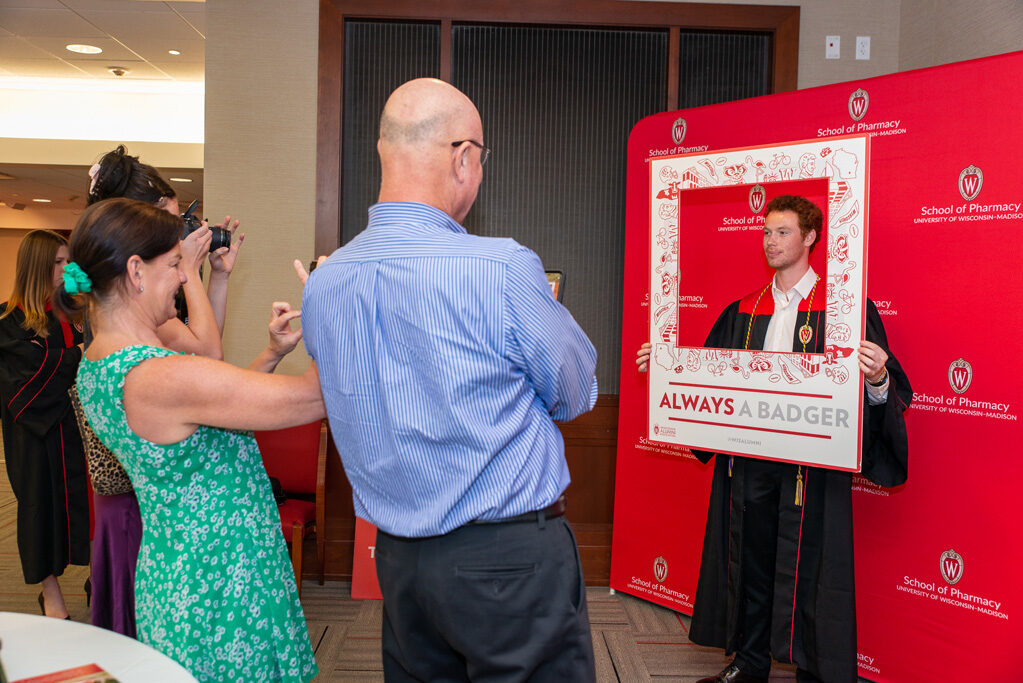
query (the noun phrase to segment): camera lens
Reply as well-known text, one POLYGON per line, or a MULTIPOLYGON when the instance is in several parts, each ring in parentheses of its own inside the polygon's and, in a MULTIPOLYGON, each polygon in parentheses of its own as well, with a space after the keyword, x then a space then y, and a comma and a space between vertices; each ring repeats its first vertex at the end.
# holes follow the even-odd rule
POLYGON ((213 252, 223 247, 230 247, 231 239, 231 234, 229 230, 219 227, 210 227, 212 237, 209 250, 213 252))

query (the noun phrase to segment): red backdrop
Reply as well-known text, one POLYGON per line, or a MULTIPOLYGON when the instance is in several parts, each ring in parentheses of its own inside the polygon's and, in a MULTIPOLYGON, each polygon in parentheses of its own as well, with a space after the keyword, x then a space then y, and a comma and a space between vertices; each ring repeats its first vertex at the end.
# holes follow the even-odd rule
POLYGON ((1023 105, 1022 52, 923 70, 648 117, 637 124, 629 140, 621 397, 611 587, 691 613, 701 550, 712 463, 704 467, 683 449, 649 442, 644 438, 647 400, 646 377, 635 372, 634 355, 649 330, 649 157, 857 133, 871 133, 871 155, 868 295, 879 305, 892 349, 907 370, 916 396, 907 417, 911 452, 908 483, 890 490, 853 477, 859 674, 874 681, 1009 680, 1023 663, 1019 574, 1023 561, 1014 495, 1023 473, 1019 450, 1023 376, 1015 360, 1023 327, 1023 279, 1017 262, 1023 253, 1023 132, 1018 113, 1023 105))

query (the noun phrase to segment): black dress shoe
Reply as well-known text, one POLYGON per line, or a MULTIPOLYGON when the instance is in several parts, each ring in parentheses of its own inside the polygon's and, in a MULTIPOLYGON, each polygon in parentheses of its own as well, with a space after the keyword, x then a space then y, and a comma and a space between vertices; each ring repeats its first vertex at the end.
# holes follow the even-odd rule
POLYGON ((768 677, 755 676, 742 672, 736 665, 732 664, 715 676, 699 679, 696 683, 767 683, 768 677))

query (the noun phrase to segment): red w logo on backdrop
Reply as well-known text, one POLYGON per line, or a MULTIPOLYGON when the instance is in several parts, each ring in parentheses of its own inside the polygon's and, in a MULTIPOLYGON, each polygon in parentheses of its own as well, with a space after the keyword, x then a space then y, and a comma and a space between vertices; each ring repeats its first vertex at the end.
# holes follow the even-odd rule
POLYGON ((866 91, 861 88, 853 92, 850 96, 848 103, 848 108, 850 116, 854 121, 859 121, 864 117, 869 106, 869 97, 866 91))
POLYGON ((668 568, 666 561, 661 555, 655 559, 653 566, 655 578, 659 582, 663 583, 667 576, 668 568))
POLYGON ((964 200, 971 201, 979 195, 983 182, 983 174, 980 168, 972 164, 966 168, 960 173, 958 187, 960 193, 964 200))
POLYGON ((687 126, 686 122, 684 118, 679 118, 674 121, 671 129, 673 141, 674 141, 676 145, 681 144, 686 134, 687 126))
POLYGON ((749 204, 750 210, 754 213, 759 213, 764 207, 766 200, 766 189, 761 185, 757 184, 751 188, 749 195, 749 204))
POLYGON ((951 585, 955 584, 962 578, 964 567, 964 562, 962 557, 952 549, 943 552, 940 559, 940 569, 942 576, 947 583, 951 585))
POLYGON ((960 358, 950 364, 948 372, 948 381, 953 391, 958 394, 963 394, 969 387, 972 382, 972 377, 973 373, 971 364, 962 358, 960 358))

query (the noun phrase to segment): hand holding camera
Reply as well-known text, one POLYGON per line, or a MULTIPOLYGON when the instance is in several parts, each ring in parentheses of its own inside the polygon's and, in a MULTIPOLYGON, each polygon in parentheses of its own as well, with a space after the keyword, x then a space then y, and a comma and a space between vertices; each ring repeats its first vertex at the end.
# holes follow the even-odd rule
POLYGON ((196 228, 191 230, 184 234, 181 242, 182 262, 182 268, 190 276, 198 272, 209 251, 212 235, 210 228, 201 224, 196 228))
MULTIPOLYGON (((208 228, 206 221, 193 215, 198 205, 198 199, 192 201, 188 208, 181 216, 184 222, 184 228, 182 238, 184 240, 192 233, 201 229, 205 226, 210 230, 211 234, 211 241, 209 242, 208 251, 213 252, 226 247, 230 247, 233 230, 218 226, 212 228, 208 228)), ((237 228, 237 221, 234 227, 237 228)))

